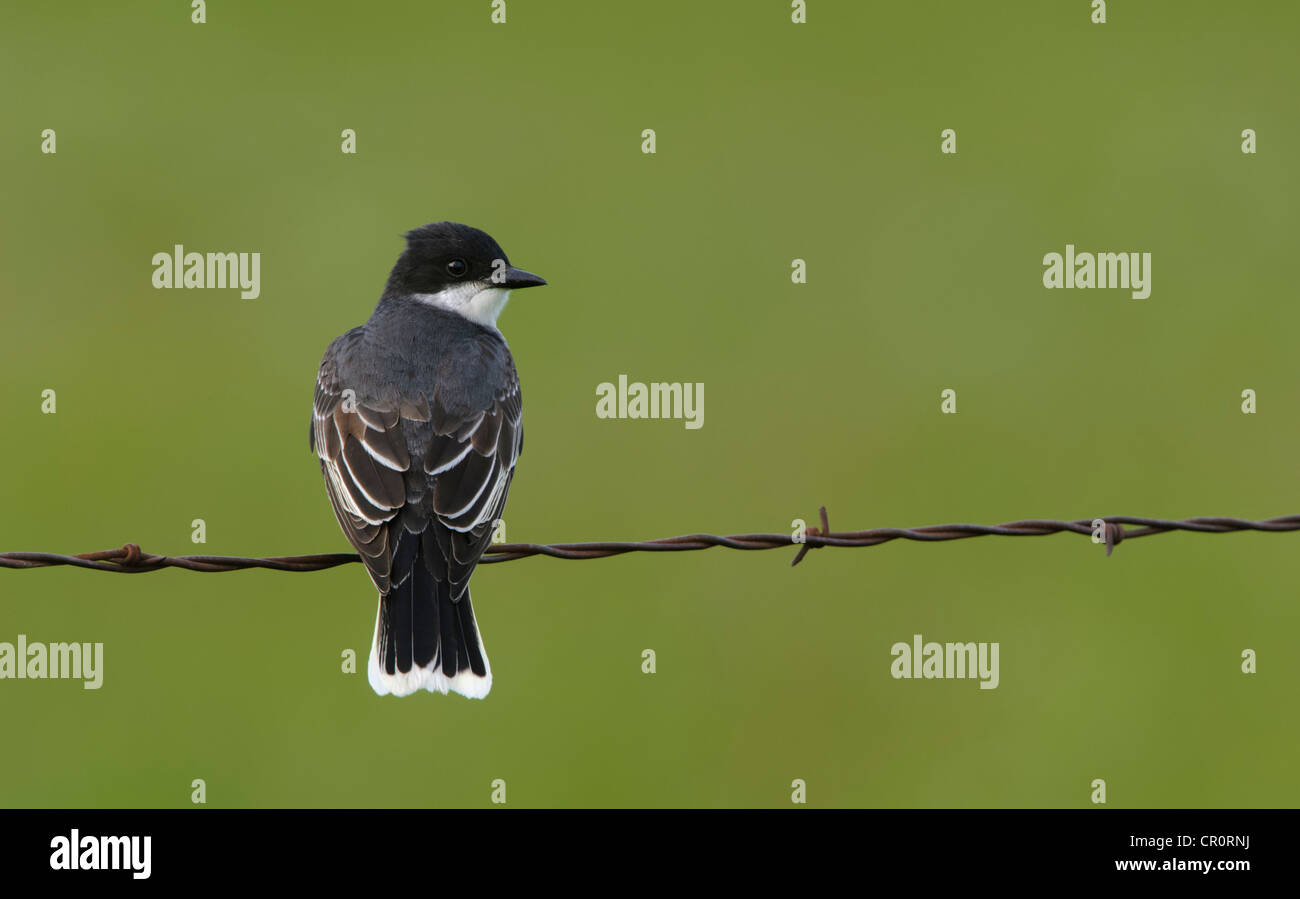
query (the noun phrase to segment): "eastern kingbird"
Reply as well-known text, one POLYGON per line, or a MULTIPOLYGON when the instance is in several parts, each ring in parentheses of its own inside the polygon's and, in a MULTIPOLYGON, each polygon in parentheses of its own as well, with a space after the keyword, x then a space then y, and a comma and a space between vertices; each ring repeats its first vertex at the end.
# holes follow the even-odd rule
POLYGON ((522 444, 520 385, 514 362, 496 322, 512 290, 546 284, 542 278, 511 266, 499 244, 481 229, 441 221, 411 231, 370 320, 331 342, 317 376, 311 438, 337 519, 380 593, 368 671, 370 684, 378 694, 408 695, 419 689, 482 698, 490 691, 492 675, 472 610, 468 582, 500 519, 522 444))

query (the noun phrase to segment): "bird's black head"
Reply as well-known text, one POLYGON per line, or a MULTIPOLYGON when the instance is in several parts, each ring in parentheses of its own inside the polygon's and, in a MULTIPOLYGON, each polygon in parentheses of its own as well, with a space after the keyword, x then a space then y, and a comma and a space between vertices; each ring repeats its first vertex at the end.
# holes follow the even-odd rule
POLYGON ((543 285, 545 281, 538 276, 512 267, 504 251, 492 237, 480 229, 453 222, 437 222, 410 231, 406 233, 407 247, 395 264, 388 282, 389 289, 405 294, 437 295, 451 288, 459 295, 473 293, 473 286, 511 290, 543 285))

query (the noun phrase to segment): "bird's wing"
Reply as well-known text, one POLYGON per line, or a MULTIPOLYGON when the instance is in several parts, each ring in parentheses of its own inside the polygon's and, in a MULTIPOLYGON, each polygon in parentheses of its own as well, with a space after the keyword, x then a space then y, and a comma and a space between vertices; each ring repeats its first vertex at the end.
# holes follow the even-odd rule
POLYGON ((406 503, 405 473, 411 467, 398 408, 383 408, 383 403, 362 403, 342 384, 336 359, 328 353, 319 370, 315 392, 311 443, 318 456, 333 508, 347 539, 356 548, 381 594, 388 592, 392 555, 388 526, 406 503))
POLYGON ((517 374, 511 361, 504 380, 493 393, 491 402, 479 411, 447 406, 436 390, 431 405, 432 439, 424 460, 424 470, 431 480, 435 526, 424 533, 426 541, 432 537, 438 553, 425 553, 433 561, 435 578, 450 581, 453 601, 460 598, 479 559, 491 541, 495 521, 501 516, 522 444, 521 396, 517 374))
POLYGON ((330 498, 344 533, 360 555, 380 592, 386 594, 392 581, 402 582, 408 572, 393 570, 394 554, 403 530, 420 535, 423 560, 437 580, 450 582, 452 600, 459 600, 482 553, 491 541, 494 521, 501 515, 522 443, 521 398, 517 374, 507 354, 506 378, 482 401, 444 401, 436 385, 431 397, 417 396, 360 401, 345 394, 336 359, 328 352, 317 378, 311 442, 320 460, 330 498), (424 458, 411 458, 418 447, 424 458))

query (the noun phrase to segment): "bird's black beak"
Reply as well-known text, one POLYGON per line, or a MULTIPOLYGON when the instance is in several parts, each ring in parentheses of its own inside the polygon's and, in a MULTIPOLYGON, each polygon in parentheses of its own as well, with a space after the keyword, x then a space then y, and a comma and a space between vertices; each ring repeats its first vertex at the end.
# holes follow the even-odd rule
POLYGON ((539 276, 517 268, 511 267, 505 270, 505 278, 503 286, 508 289, 519 289, 538 286, 543 286, 548 283, 539 276))

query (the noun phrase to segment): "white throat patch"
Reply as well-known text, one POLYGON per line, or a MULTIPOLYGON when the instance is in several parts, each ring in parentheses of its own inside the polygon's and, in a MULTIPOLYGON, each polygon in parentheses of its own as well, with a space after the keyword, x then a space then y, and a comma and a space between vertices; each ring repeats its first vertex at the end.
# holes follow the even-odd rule
POLYGON ((481 282, 467 282, 448 287, 436 293, 426 294, 412 294, 412 298, 422 303, 456 313, 469 320, 489 328, 496 328, 497 319, 507 303, 510 293, 508 288, 489 286, 484 287, 481 282))

